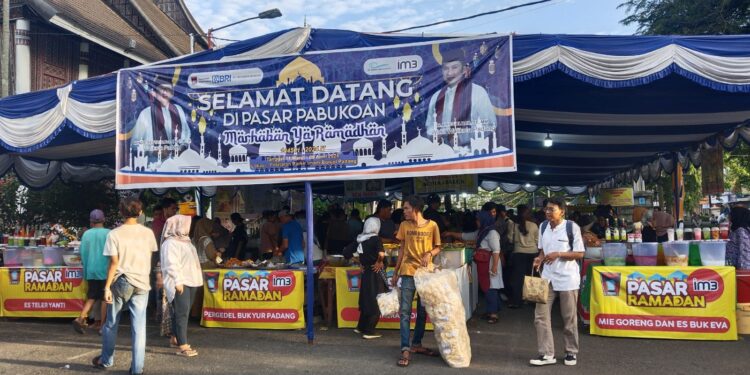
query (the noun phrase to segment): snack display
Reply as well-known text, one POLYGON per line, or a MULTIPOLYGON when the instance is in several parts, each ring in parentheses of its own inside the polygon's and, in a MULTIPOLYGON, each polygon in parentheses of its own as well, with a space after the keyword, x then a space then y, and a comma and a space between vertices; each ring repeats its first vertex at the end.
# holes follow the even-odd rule
POLYGON ((669 256, 665 255, 665 261, 667 266, 688 266, 688 255, 681 254, 679 255, 673 256, 669 256))
POLYGON ((443 270, 432 272, 425 268, 419 268, 414 277, 416 288, 434 326, 434 332, 441 356, 450 367, 457 368, 469 367, 471 360, 471 352, 470 339, 467 331, 464 307, 459 291, 455 273, 449 270, 443 270))
POLYGON ((230 258, 230 259, 226 261, 223 265, 224 267, 229 268, 245 268, 252 267, 255 263, 251 260, 246 260, 242 261, 236 258, 230 258))

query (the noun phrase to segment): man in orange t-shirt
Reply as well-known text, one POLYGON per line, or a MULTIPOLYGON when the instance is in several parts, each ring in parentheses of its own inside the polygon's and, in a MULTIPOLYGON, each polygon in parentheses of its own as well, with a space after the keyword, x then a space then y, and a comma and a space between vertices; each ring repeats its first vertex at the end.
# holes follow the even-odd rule
POLYGON ((441 241, 438 225, 433 221, 425 219, 421 214, 425 204, 419 196, 411 196, 406 199, 403 206, 405 220, 401 223, 396 238, 402 243, 392 283, 395 286, 399 278, 401 279, 400 292, 400 309, 401 357, 397 365, 404 367, 409 365, 411 353, 423 354, 436 357, 438 353, 422 346, 421 342, 424 335, 426 320, 426 312, 418 297, 417 302, 417 313, 415 325, 414 336, 410 344, 410 325, 412 306, 416 290, 414 279, 414 274, 419 267, 425 267, 432 262, 432 258, 440 252, 441 241))

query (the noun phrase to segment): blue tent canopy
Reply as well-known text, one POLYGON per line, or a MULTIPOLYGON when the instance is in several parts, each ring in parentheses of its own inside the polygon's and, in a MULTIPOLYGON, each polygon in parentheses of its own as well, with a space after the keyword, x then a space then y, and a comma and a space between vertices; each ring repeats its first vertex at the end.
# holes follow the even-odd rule
MULTIPOLYGON (((605 186, 642 177, 647 180, 655 178, 664 170, 671 172, 678 163, 700 165, 700 149, 718 144, 728 148, 734 147, 739 139, 750 139, 750 133, 745 126, 750 114, 750 36, 601 36, 579 35, 520 35, 513 38, 516 128, 518 172, 481 176, 484 188, 501 187, 507 190, 532 189, 538 186, 568 187, 605 186), (552 148, 543 148, 542 141, 549 134, 554 141, 552 148)), ((57 88, 0 99, 0 174, 14 167, 47 177, 21 177, 30 186, 49 179, 49 173, 64 174, 64 168, 50 169, 47 161, 59 161, 61 165, 114 165, 114 145, 116 74, 109 74, 57 88)), ((341 30, 294 28, 234 43, 221 48, 159 62, 154 64, 197 64, 323 51, 394 45, 451 38, 445 35, 370 34, 341 30)))

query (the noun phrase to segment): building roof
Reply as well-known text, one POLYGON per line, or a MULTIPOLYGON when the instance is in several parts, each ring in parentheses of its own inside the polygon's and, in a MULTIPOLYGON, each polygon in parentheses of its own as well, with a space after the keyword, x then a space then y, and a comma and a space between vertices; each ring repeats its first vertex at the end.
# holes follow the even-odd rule
MULTIPOLYGON (((41 17, 51 23, 116 52, 142 63, 154 62, 190 53, 189 34, 181 28, 155 4, 150 0, 133 0, 123 6, 131 6, 149 29, 156 35, 158 39, 150 38, 129 21, 125 15, 119 13, 114 6, 110 6, 105 0, 30 0, 26 3, 41 17), (130 48, 131 40, 135 41, 135 48, 130 48)), ((196 44, 197 48, 201 49, 200 44, 196 44)))
POLYGON ((137 9, 142 17, 171 49, 176 56, 182 55, 190 53, 190 41, 189 34, 182 29, 151 0, 131 0, 131 4, 137 9))

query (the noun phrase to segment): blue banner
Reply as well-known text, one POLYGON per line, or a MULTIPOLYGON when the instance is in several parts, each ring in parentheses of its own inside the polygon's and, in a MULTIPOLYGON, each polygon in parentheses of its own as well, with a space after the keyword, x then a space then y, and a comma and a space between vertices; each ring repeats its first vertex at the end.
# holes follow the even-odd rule
POLYGON ((185 65, 136 68, 120 71, 118 78, 117 165, 117 187, 123 189, 135 188, 255 184, 318 180, 345 180, 482 173, 515 171, 511 36, 491 36, 375 48, 311 53, 262 59, 221 61, 185 65))

